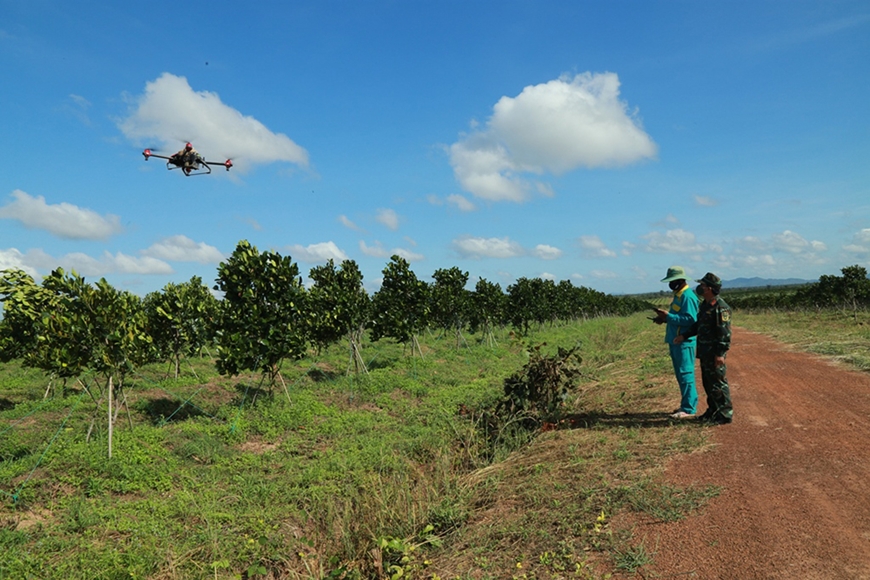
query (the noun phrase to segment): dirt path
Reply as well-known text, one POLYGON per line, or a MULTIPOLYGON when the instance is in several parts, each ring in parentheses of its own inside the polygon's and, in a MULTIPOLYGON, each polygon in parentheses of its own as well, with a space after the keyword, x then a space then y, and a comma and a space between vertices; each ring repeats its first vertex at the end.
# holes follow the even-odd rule
POLYGON ((639 524, 634 535, 643 539, 647 549, 655 553, 653 564, 641 570, 646 578, 837 580, 870 579, 870 374, 846 370, 814 355, 791 351, 766 336, 735 328, 728 360, 728 374, 735 411, 734 424, 715 428, 712 448, 673 461, 666 469, 667 480, 680 484, 721 485, 724 490, 699 513, 679 522, 667 524, 639 524))

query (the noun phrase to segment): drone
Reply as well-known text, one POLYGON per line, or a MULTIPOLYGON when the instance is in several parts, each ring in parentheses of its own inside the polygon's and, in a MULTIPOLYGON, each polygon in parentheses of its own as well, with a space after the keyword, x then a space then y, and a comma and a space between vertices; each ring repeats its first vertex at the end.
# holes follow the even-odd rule
POLYGON ((154 157, 167 160, 166 165, 168 170, 181 169, 185 176, 204 175, 210 174, 212 170, 211 166, 224 166, 228 172, 234 163, 229 159, 223 162, 209 162, 194 149, 189 141, 183 149, 176 153, 169 156, 161 155, 154 153, 151 148, 147 148, 142 152, 146 162, 150 157, 154 157))

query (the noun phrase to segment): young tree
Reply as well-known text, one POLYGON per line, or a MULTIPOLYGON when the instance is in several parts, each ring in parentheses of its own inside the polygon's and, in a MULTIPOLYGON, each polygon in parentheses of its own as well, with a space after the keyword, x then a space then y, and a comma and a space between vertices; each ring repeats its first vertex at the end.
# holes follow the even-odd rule
MULTIPOLYGON (((0 300, 4 305, 4 315, 0 325, 0 361, 20 359, 25 367, 36 368, 44 371, 49 378, 46 396, 51 392, 52 383, 56 378, 65 379, 79 376, 90 362, 91 338, 85 326, 74 323, 74 310, 76 305, 72 297, 39 285, 23 270, 5 270, 0 276, 0 300)), ((64 276, 61 270, 52 273, 52 276, 64 276)))
POLYGON ((468 272, 463 272, 457 266, 447 269, 439 269, 434 272, 433 277, 435 281, 430 288, 431 320, 438 324, 441 328, 454 334, 457 349, 460 345, 462 338, 461 332, 466 323, 470 303, 469 292, 465 289, 468 279, 468 272))
POLYGON ((416 334, 425 328, 428 321, 428 285, 417 278, 406 260, 394 254, 383 271, 383 280, 381 288, 376 292, 372 300, 371 340, 376 341, 384 337, 392 338, 401 343, 406 344, 410 342, 412 354, 415 350, 423 356, 416 334))
MULTIPOLYGON (((145 331, 145 317, 140 298, 130 293, 118 291, 103 279, 92 286, 74 272, 68 275, 60 268, 44 278, 41 288, 36 287, 31 278, 20 271, 6 274, 0 286, 10 316, 8 324, 4 321, 2 344, 5 357, 17 353, 7 347, 10 340, 20 339, 27 350, 19 350, 25 365, 40 368, 52 377, 76 377, 89 369, 101 374, 106 382, 105 392, 108 398, 109 457, 112 453, 112 429, 114 421, 123 405, 114 405, 115 395, 125 402, 123 390, 126 378, 134 369, 152 358, 151 340, 145 331)), ((91 395, 98 408, 101 403, 91 395)))
POLYGON ((482 278, 477 282, 474 292, 470 295, 469 321, 471 332, 481 331, 489 346, 496 344, 493 329, 495 324, 499 324, 504 319, 507 302, 507 298, 498 284, 489 282, 482 278))
POLYGON ((371 301, 363 286, 363 276, 354 260, 344 260, 337 270, 331 258, 325 265, 312 268, 309 277, 315 282, 309 291, 310 307, 314 315, 312 320, 311 339, 318 347, 325 347, 346 337, 349 343, 352 364, 356 373, 367 371, 360 352, 362 335, 369 316, 371 301))
POLYGON ((165 286, 162 291, 149 293, 143 303, 148 322, 148 329, 160 358, 173 360, 174 365, 174 377, 178 378, 181 357, 197 354, 210 339, 210 334, 217 311, 218 302, 199 276, 193 276, 189 281, 180 284, 170 283, 165 286))
POLYGON ((511 285, 507 286, 507 318, 514 328, 523 334, 528 334, 529 329, 531 322, 535 319, 536 305, 535 283, 533 279, 529 279, 524 277, 520 277, 511 285))
POLYGON ((269 380, 270 390, 279 379, 286 388, 280 373, 281 365, 285 359, 298 359, 305 355, 308 323, 307 296, 297 266, 289 256, 285 257, 275 252, 260 252, 247 241, 242 239, 228 260, 219 265, 215 289, 225 293, 218 312, 219 320, 216 340, 218 347, 217 370, 224 375, 236 375, 245 370, 260 371, 269 380))

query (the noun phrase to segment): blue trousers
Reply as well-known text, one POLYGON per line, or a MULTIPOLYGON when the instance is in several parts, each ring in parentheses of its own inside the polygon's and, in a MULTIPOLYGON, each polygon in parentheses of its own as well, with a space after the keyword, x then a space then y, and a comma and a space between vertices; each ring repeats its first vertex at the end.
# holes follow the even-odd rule
POLYGON ((671 357, 676 378, 680 389, 681 397, 680 410, 690 414, 695 414, 698 400, 695 382, 695 362, 696 346, 693 341, 691 344, 669 345, 671 357))

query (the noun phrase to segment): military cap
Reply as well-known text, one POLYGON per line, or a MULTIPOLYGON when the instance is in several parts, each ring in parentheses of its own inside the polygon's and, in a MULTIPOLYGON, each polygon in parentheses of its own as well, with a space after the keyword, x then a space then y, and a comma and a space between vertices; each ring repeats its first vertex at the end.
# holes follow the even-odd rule
POLYGON ((661 282, 669 282, 680 279, 684 280, 688 278, 687 277, 685 270, 682 266, 671 266, 668 270, 665 278, 662 279, 661 282))
POLYGON ((713 273, 708 272, 704 277, 695 281, 703 283, 708 286, 714 288, 721 289, 722 283, 721 279, 713 273))

